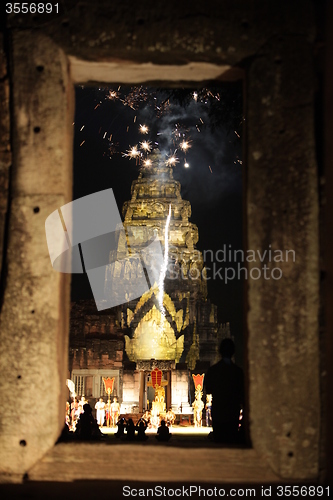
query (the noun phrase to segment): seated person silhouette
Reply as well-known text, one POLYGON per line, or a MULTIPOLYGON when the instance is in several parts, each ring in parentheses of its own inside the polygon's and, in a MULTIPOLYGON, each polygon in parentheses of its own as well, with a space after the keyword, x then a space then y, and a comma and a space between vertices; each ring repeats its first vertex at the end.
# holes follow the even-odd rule
POLYGON ((159 441, 169 441, 169 438, 170 440, 172 434, 169 432, 169 428, 166 426, 166 422, 163 420, 162 419, 160 427, 158 427, 156 438, 159 441))
POLYGON ((77 424, 75 433, 78 438, 83 440, 96 439, 100 438, 101 434, 97 422, 92 415, 92 408, 88 403, 83 405, 83 412, 80 416, 77 424))
POLYGON ((146 436, 145 432, 148 426, 147 422, 142 418, 141 418, 136 425, 135 428, 137 430, 138 434, 138 440, 143 441, 148 439, 148 436, 146 436))
POLYGON ((117 438, 121 438, 124 437, 124 431, 126 427, 126 421, 124 417, 122 417, 118 420, 117 424, 118 428, 117 433, 115 433, 115 437, 117 438))
POLYGON ((135 439, 135 428, 133 420, 130 418, 127 423, 126 426, 126 434, 127 440, 131 440, 130 441, 135 439))
POLYGON ((213 431, 213 437, 214 441, 226 443, 239 443, 239 437, 238 431, 240 411, 244 401, 244 378, 242 369, 235 365, 231 359, 235 351, 234 342, 229 337, 222 340, 220 347, 220 352, 222 359, 216 364, 210 367, 204 379, 204 387, 207 394, 212 394, 212 407, 211 412, 213 431))

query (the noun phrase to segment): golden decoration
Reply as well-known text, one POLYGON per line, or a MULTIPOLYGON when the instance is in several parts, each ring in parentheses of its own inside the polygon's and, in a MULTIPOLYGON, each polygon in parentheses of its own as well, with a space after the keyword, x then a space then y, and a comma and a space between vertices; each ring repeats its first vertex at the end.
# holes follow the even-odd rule
POLYGON ((182 354, 184 346, 184 335, 176 339, 175 333, 170 324, 161 313, 154 305, 142 319, 139 323, 135 331, 132 339, 125 335, 125 349, 128 356, 131 361, 156 359, 161 360, 174 360, 177 364, 182 354))
POLYGON ((137 313, 141 308, 152 296, 154 292, 155 286, 157 289, 157 293, 154 294, 157 296, 158 290, 158 288, 156 282, 155 283, 152 287, 151 287, 149 291, 145 292, 141 297, 136 306, 135 309, 134 313, 137 313))
POLYGON ((132 321, 134 315, 133 311, 131 311, 128 307, 127 309, 127 326, 129 327, 132 321))

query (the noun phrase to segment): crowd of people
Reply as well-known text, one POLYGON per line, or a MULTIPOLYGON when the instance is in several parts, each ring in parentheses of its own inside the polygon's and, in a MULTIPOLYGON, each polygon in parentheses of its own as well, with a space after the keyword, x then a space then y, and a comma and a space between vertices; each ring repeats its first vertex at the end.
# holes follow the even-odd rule
POLYGON ((119 418, 120 410, 120 406, 118 402, 117 397, 114 397, 112 403, 108 404, 104 402, 103 398, 100 398, 98 402, 95 404, 96 414, 96 418, 98 423, 100 427, 103 427, 106 422, 107 426, 116 427, 119 418))
MULTIPOLYGON (((110 422, 110 427, 119 427, 114 437, 125 439, 131 441, 135 440, 142 441, 147 441, 146 429, 154 427, 151 421, 150 413, 147 410, 135 425, 132 418, 126 420, 125 417, 120 417, 120 406, 115 396, 112 404, 106 404, 101 397, 95 404, 96 418, 94 418, 92 408, 83 395, 80 400, 74 399, 72 403, 67 403, 66 408, 66 425, 60 440, 70 439, 71 433, 73 437, 83 440, 100 439, 103 435, 101 430, 104 425, 110 422)), ((175 415, 171 409, 165 414, 165 420, 160 420, 160 425, 157 429, 156 438, 160 441, 169 441, 171 434, 168 428, 175 422, 175 415)))
MULTIPOLYGON (((220 348, 221 361, 210 367, 204 378, 204 390, 206 394, 206 426, 213 425, 212 439, 217 442, 232 444, 244 442, 241 423, 243 416, 244 392, 244 380, 243 371, 232 360, 235 348, 233 341, 229 338, 222 340, 220 348)), ((132 418, 126 419, 120 416, 120 406, 115 396, 112 403, 105 403, 101 397, 95 404, 96 420, 93 416, 93 409, 83 395, 80 400, 74 399, 71 404, 67 403, 65 434, 71 431, 80 439, 97 439, 102 436, 101 429, 105 424, 112 427, 118 427, 115 437, 130 440, 144 441, 148 438, 145 433, 148 428, 157 430, 156 438, 160 441, 168 441, 171 436, 169 429, 175 422, 176 414, 170 409, 164 414, 160 416, 158 422, 153 421, 150 412, 146 411, 135 425, 132 418)), ((200 407, 200 413, 203 408, 203 403, 200 407)))
MULTIPOLYGON (((136 425, 135 425, 131 417, 127 421, 123 416, 118 422, 118 432, 114 435, 118 438, 123 438, 132 441, 136 439, 139 441, 144 441, 148 439, 148 437, 145 433, 148 427, 148 422, 143 418, 139 419, 136 425)), ((168 426, 165 420, 161 420, 160 425, 157 430, 156 439, 160 441, 167 441, 171 438, 171 434, 168 426)))

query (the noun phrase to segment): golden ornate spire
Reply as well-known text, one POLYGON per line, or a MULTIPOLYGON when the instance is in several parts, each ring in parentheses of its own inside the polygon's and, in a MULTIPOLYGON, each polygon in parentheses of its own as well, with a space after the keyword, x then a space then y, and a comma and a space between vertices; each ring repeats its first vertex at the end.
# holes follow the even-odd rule
MULTIPOLYGON (((160 305, 157 299, 159 290, 157 283, 150 283, 151 288, 138 299, 132 300, 128 297, 129 303, 123 309, 127 324, 132 329, 132 336, 126 336, 126 351, 130 360, 137 361, 151 359, 172 360, 179 362, 186 343, 184 334, 194 321, 196 313, 193 308, 196 300, 206 300, 207 292, 202 254, 196 248, 198 237, 198 227, 189 220, 191 213, 190 202, 182 199, 180 183, 173 178, 173 169, 165 163, 159 150, 155 149, 149 156, 150 162, 149 166, 141 166, 139 177, 132 184, 130 201, 124 203, 123 212, 125 233, 121 234, 118 242, 117 259, 112 268, 113 275, 109 281, 113 285, 121 282, 123 287, 134 278, 137 271, 132 263, 127 260, 128 251, 125 245, 129 243, 131 255, 136 254, 157 236, 163 248, 165 243, 166 223, 170 209, 171 215, 168 226, 168 257, 167 270, 164 281, 163 304, 166 316, 161 317, 160 305), (158 326, 163 323, 163 328, 158 326)), ((199 346, 197 337, 187 340, 187 362, 194 368, 199 352, 199 346)))

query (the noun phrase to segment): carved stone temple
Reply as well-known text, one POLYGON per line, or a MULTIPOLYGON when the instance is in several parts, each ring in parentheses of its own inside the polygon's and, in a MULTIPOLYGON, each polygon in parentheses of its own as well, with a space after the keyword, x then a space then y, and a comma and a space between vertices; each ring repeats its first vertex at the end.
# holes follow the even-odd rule
POLYGON ((94 403, 95 399, 105 395, 102 377, 115 377, 114 393, 120 400, 122 413, 139 413, 150 407, 155 394, 150 382, 150 373, 156 367, 162 370, 167 409, 172 407, 175 412, 189 413, 195 395, 191 373, 203 373, 218 359, 217 348, 221 338, 230 335, 229 324, 219 325, 217 321, 217 307, 211 303, 207 295, 207 284, 202 253, 195 248, 198 241, 198 227, 190 221, 191 213, 190 202, 182 199, 180 183, 173 178, 172 167, 166 166, 158 149, 149 156, 152 165, 141 169, 138 179, 132 183, 131 199, 123 205, 123 231, 119 232, 116 249, 110 252, 110 261, 105 278, 105 294, 116 294, 127 289, 126 303, 99 313, 93 301, 83 301, 72 304, 70 347, 70 375, 76 386, 76 392, 94 403), (160 249, 159 259, 148 258, 149 262, 145 262, 142 251, 155 241, 160 249), (133 284, 139 279, 147 280, 147 290, 139 297, 132 293, 133 284), (162 282, 159 277, 163 263, 167 265, 162 282), (150 273, 145 271, 145 266, 153 266, 157 267, 150 273), (165 243, 167 237, 168 249, 165 243))

